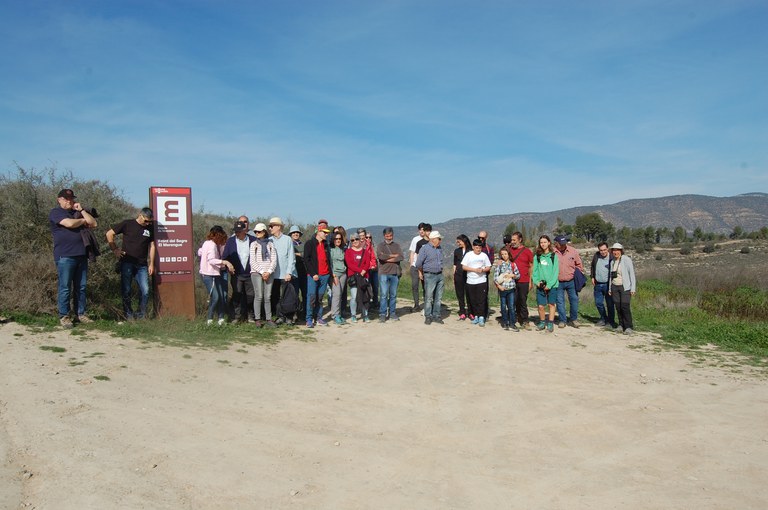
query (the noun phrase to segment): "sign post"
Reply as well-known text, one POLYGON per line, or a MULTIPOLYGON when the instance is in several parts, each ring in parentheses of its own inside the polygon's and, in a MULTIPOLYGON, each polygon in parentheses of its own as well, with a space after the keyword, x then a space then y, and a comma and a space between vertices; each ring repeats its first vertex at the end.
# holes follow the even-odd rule
POLYGON ((155 215, 156 269, 154 281, 158 316, 185 316, 191 319, 195 318, 193 235, 191 197, 191 188, 179 187, 151 187, 149 192, 155 215))

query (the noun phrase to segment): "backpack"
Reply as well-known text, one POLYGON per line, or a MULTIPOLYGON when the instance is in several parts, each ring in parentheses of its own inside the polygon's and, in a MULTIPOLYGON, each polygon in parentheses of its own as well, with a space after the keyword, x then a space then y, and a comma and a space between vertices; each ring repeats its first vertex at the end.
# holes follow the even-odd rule
MULTIPOLYGON (((555 259, 555 254, 554 252, 550 252, 550 255, 552 263, 554 263, 555 259)), ((539 264, 541 263, 541 254, 537 254, 536 257, 539 264)))
POLYGON ((282 284, 282 294, 276 308, 277 308, 276 313, 278 317, 287 317, 296 312, 298 308, 298 299, 296 291, 292 284, 284 281, 282 284))

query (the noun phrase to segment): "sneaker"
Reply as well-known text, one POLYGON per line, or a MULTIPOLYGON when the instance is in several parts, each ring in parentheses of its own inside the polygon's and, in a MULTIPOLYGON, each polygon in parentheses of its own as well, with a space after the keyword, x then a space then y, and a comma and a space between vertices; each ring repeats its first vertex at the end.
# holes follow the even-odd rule
POLYGON ((208 326, 212 325, 213 323, 213 319, 207 319, 206 324, 208 326))
POLYGON ((254 322, 255 327, 259 328, 263 327, 264 323, 262 320, 256 319, 254 322))
POLYGON ((559 322, 558 325, 559 328, 565 328, 566 326, 566 322, 559 322))
POLYGON ((322 326, 328 326, 328 323, 322 318, 318 318, 317 323, 317 325, 322 326))
POLYGON ((314 324, 312 320, 307 320, 306 323, 307 328, 314 328, 314 324))
POLYGON ((268 320, 264 323, 264 327, 269 328, 276 328, 277 326, 277 325, 274 321, 270 320, 268 320))
POLYGON ((553 333, 554 329, 554 326, 552 322, 546 324, 546 328, 549 333, 553 333))
POLYGON ((568 321, 567 325, 577 329, 581 326, 580 325, 577 320, 573 320, 575 321, 568 321))
POLYGON ((370 318, 367 316, 366 315, 363 319, 364 324, 365 323, 369 323, 370 322, 370 318))
POLYGON ((342 317, 338 316, 334 318, 334 323, 338 324, 336 325, 341 325, 345 324, 345 320, 342 317))
POLYGON ((478 324, 479 320, 477 317, 471 319, 471 324, 478 324))
POLYGON ((357 323, 357 319, 356 316, 352 316, 350 319, 350 322, 353 323, 357 323))
POLYGON ((514 332, 518 332, 520 331, 517 326, 513 324, 508 329, 514 332))
POLYGON ((424 322, 426 326, 427 325, 429 325, 433 322, 432 321, 431 317, 426 317, 424 322))
POLYGON ((378 320, 380 324, 381 322, 382 324, 386 322, 386 317, 382 316, 380 316, 378 320))
POLYGON ((444 324, 444 321, 440 318, 436 318, 438 319, 435 319, 432 321, 438 324, 444 324))
POLYGON ((546 325, 544 321, 540 321, 536 326, 536 330, 541 331, 545 329, 547 325, 546 325))
POLYGON ((66 329, 70 329, 74 326, 73 322, 69 316, 64 316, 60 318, 60 326, 66 329))
POLYGON ((506 331, 508 331, 510 329, 508 324, 504 323, 502 323, 502 328, 506 331))
POLYGON ((421 311, 421 307, 417 304, 415 306, 411 307, 411 313, 413 313, 421 311))
POLYGON ((477 318, 479 319, 478 324, 480 327, 484 327, 485 325, 485 319, 486 318, 482 317, 477 318))
POLYGON ((458 319, 462 321, 467 319, 467 316, 464 314, 460 314, 458 319))
POLYGON ((226 319, 222 318, 219 318, 217 323, 219 327, 220 326, 224 325, 226 323, 226 319))
POLYGON ((606 325, 605 321, 601 320, 599 320, 596 324, 597 327, 602 327, 606 326, 606 325))
POLYGON ((626 328, 623 333, 625 335, 632 335, 634 332, 632 328, 626 328))
POLYGON ((390 320, 394 321, 398 321, 400 320, 399 317, 393 314, 393 315, 390 316, 390 320))
POLYGON ((77 318, 77 322, 81 323, 82 324, 89 324, 94 322, 92 319, 85 315, 79 315, 77 318))
POLYGON ((472 314, 469 314, 468 317, 471 320, 475 320, 476 317, 472 314))

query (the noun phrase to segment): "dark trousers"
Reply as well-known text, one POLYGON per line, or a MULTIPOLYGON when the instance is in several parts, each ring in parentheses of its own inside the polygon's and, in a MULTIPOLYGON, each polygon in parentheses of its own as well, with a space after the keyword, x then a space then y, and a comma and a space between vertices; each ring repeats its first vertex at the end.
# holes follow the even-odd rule
POLYGON ((624 330, 629 329, 633 329, 633 320, 630 306, 631 294, 629 290, 625 290, 623 286, 611 285, 611 296, 616 309, 620 325, 624 330))
POLYGON ((369 279, 372 289, 372 305, 374 309, 378 309, 379 305, 379 284, 378 269, 371 269, 368 275, 369 279))
POLYGON ((515 307, 516 317, 519 324, 523 325, 528 321, 529 315, 527 304, 527 301, 530 283, 528 282, 517 282, 515 289, 515 307))
POLYGON ((254 290, 250 274, 235 275, 231 280, 232 288, 232 305, 234 309, 234 319, 240 321, 246 321, 249 316, 253 318, 253 310, 254 290))
POLYGON ((454 287, 459 306, 459 315, 467 315, 466 302, 467 291, 466 278, 466 274, 462 271, 456 271, 453 276, 454 287))
POLYGON ((471 314, 477 317, 483 317, 487 318, 488 312, 488 282, 486 281, 479 284, 467 284, 466 286, 468 297, 470 314, 471 314))
POLYGON ((418 268, 410 265, 411 287, 412 295, 414 303, 414 306, 419 306, 420 298, 420 291, 422 296, 425 296, 424 289, 424 283, 419 278, 418 268))

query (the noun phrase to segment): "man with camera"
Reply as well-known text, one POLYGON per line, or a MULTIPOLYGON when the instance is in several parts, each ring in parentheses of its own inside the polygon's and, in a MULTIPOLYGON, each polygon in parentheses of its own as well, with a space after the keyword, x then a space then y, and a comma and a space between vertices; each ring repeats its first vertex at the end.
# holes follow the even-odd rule
POLYGON ((92 322, 85 314, 86 310, 86 289, 88 262, 88 254, 83 234, 89 229, 97 228, 97 222, 92 214, 79 203, 75 201, 76 197, 72 189, 62 189, 57 196, 58 206, 52 209, 49 214, 49 221, 53 239, 53 250, 58 276, 58 284, 57 295, 60 325, 66 328, 73 328, 73 322, 70 316, 70 298, 72 297, 77 321, 83 323, 92 322))

